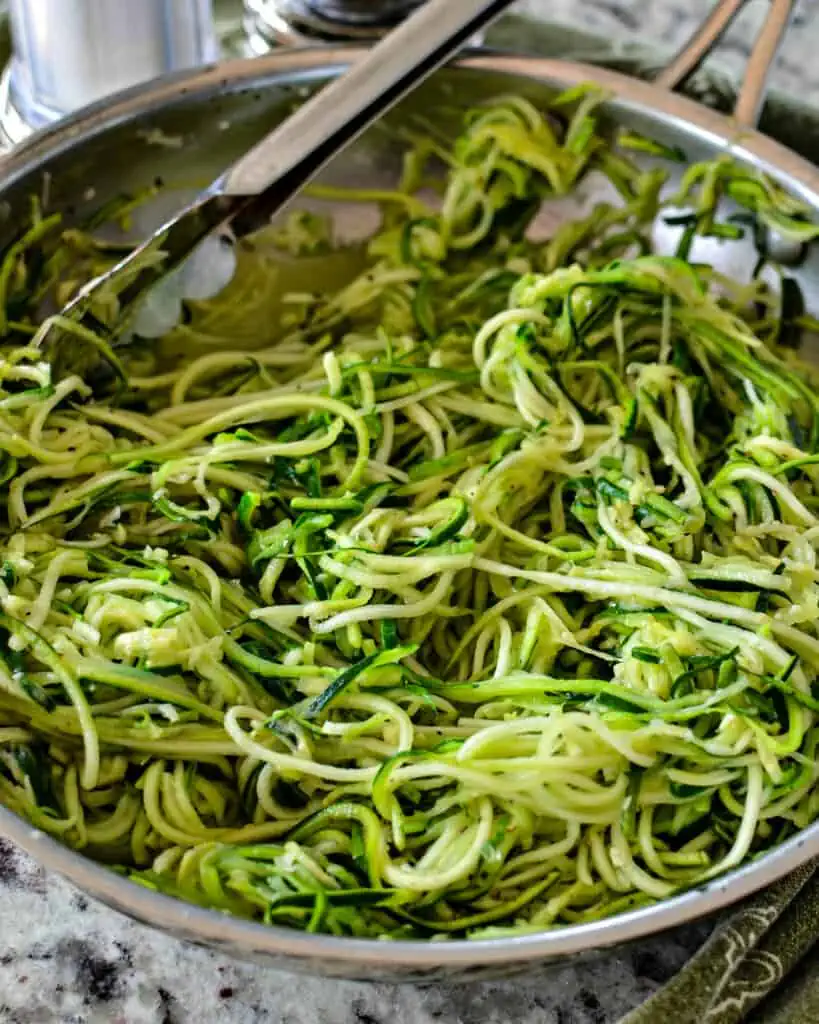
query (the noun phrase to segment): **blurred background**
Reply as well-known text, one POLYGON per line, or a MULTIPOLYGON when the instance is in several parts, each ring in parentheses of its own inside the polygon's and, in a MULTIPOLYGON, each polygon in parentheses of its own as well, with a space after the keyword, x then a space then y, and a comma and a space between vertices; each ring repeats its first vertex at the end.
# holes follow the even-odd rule
MULTIPOLYGON (((0 132, 6 145, 16 145, 33 130, 111 92, 164 73, 229 56, 260 54, 270 47, 371 40, 424 0, 141 0, 136 4, 129 0, 10 0, 0 3, 0 66, 6 67, 0 86, 0 132)), ((712 6, 712 0, 521 0, 485 41, 494 46, 603 62, 635 71, 660 65, 665 56, 679 46, 712 6), (535 19, 539 30, 521 29, 522 18, 535 19)), ((773 88, 809 103, 819 103, 819 64, 815 52, 819 38, 819 0, 802 0, 775 70, 773 88)), ((711 60, 711 70, 718 76, 737 77, 768 0, 751 2, 711 60)))

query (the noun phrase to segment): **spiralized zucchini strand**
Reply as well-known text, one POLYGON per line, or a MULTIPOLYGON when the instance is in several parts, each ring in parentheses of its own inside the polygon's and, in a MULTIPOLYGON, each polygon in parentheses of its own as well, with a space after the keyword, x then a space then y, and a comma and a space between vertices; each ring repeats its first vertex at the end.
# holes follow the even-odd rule
MULTIPOLYGON (((63 298, 116 260, 116 248, 40 212, 3 257, 0 365, 0 477, 6 513, 0 527, 0 800, 44 830, 148 886, 259 921, 352 937, 480 937, 596 920, 697 885, 760 854, 816 819, 819 692, 819 401, 792 348, 812 325, 793 282, 767 260, 766 226, 806 244, 817 234, 804 209, 774 183, 725 159, 689 167, 676 196, 667 196, 665 164, 638 165, 632 151, 675 160, 680 154, 629 133, 614 141, 598 121, 599 93, 582 87, 539 110, 522 97, 502 97, 467 114, 452 145, 413 124, 404 178, 394 194, 316 189, 323 197, 381 203, 383 221, 363 252, 333 248, 331 226, 312 214, 297 214, 239 254, 236 278, 216 300, 187 303, 185 321, 157 344, 136 340, 113 355, 100 339, 73 337, 55 353, 39 350, 41 298, 63 298), (557 227, 545 241, 529 230, 541 206, 570 193, 589 174, 607 175, 620 197, 557 227), (730 241, 745 232, 756 236, 760 257, 750 284, 731 281, 691 257, 700 236, 730 241), (116 360, 117 389, 102 397, 85 377, 86 356, 116 360), (681 229, 676 255, 653 250, 654 227, 663 220, 681 229), (438 206, 425 201, 435 159, 447 166, 438 206), (743 210, 725 218, 723 196, 743 210)), ((119 315, 114 293, 96 311, 104 324, 119 315)))

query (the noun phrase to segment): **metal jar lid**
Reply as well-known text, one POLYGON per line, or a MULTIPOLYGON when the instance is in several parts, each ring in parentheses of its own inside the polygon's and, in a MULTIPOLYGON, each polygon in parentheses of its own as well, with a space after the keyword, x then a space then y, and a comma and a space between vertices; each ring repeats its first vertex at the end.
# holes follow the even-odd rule
POLYGON ((322 42, 337 43, 349 41, 368 42, 377 38, 399 22, 424 0, 244 0, 246 37, 251 52, 260 54, 275 46, 322 42))
POLYGON ((214 60, 218 52, 210 0, 75 0, 10 0, 13 55, 0 83, 0 129, 7 143, 16 144, 29 133, 111 93, 168 72, 193 67, 214 60))

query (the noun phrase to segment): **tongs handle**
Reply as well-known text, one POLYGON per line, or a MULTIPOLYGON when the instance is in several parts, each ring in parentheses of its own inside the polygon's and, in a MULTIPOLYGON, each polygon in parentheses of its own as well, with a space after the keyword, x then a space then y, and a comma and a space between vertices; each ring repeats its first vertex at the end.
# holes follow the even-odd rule
POLYGON ((413 15, 386 36, 344 74, 322 89, 236 163, 217 184, 222 194, 229 196, 257 196, 274 187, 281 191, 296 191, 292 184, 302 185, 325 164, 330 157, 352 140, 411 89, 454 54, 478 32, 510 5, 513 0, 428 0, 413 15))
MULTIPOLYGON (((734 119, 740 127, 756 127, 764 101, 768 76, 792 16, 796 0, 770 0, 769 12, 752 50, 740 88, 734 111, 734 119)), ((748 0, 721 0, 683 48, 655 79, 656 84, 672 89, 679 85, 693 73, 712 50, 748 0)))

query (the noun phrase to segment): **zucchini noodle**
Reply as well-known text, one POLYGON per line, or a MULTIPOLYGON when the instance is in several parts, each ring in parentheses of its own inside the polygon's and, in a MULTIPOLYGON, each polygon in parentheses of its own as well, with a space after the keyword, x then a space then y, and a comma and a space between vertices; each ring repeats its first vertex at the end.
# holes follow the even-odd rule
MULTIPOLYGON (((344 254, 325 219, 298 213, 239 252, 236 277, 216 299, 185 302, 185 321, 158 342, 135 338, 112 353, 103 337, 70 334, 54 349, 42 347, 41 300, 64 297, 117 260, 117 248, 38 210, 0 265, 0 483, 5 495, 0 533, 0 800, 37 826, 149 888, 267 923, 348 936, 429 938, 517 933, 600 919, 698 885, 766 851, 817 818, 819 726, 819 400, 792 349, 812 325, 793 282, 770 260, 763 239, 773 229, 806 246, 817 233, 802 206, 769 180, 724 158, 688 167, 676 195, 667 194, 667 163, 680 155, 632 134, 612 135, 597 118, 601 95, 586 87, 557 97, 544 111, 512 96, 468 112, 452 145, 417 125, 403 131, 413 147, 395 193, 315 188, 323 198, 380 203, 382 226, 340 275, 344 254), (533 227, 539 209, 593 175, 607 177, 618 195, 539 238, 533 227), (760 256, 748 282, 732 281, 690 255, 699 237, 730 241, 750 231, 760 256), (310 267, 307 284, 281 291, 283 258, 310 267), (651 242, 660 223, 680 229, 675 254, 660 254, 651 242), (105 392, 88 360, 116 362, 105 392)), ((115 293, 98 301, 103 325, 119 316, 115 293)))

